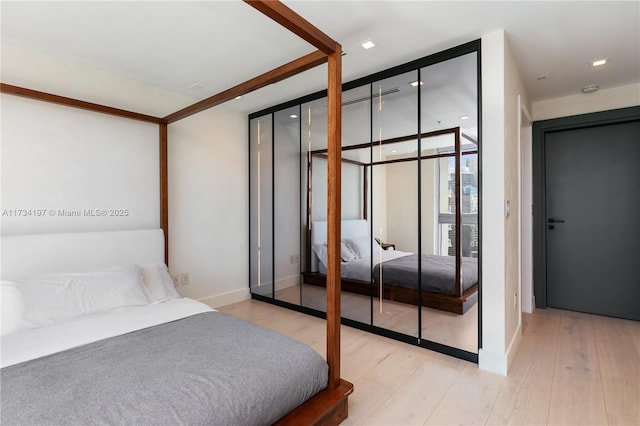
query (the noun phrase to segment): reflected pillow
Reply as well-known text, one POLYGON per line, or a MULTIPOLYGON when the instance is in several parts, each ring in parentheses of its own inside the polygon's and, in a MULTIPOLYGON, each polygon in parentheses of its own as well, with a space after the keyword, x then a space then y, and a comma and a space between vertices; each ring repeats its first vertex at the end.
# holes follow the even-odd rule
MULTIPOLYGON (((327 264, 327 243, 315 243, 312 247, 318 258, 321 264, 326 268, 327 264)), ((340 257, 342 262, 348 262, 353 260, 357 258, 355 254, 343 240, 340 245, 340 257)))
POLYGON ((374 240, 367 236, 362 236, 360 237, 352 238, 348 238, 344 240, 346 244, 356 256, 357 258, 370 257, 371 255, 371 248, 373 243, 374 254, 379 255, 381 248, 378 243, 374 240))
POLYGON ((314 243, 312 248, 321 263, 326 267, 327 253, 327 247, 326 243, 314 243))
POLYGON ((342 240, 340 244, 340 252, 341 260, 344 262, 349 262, 357 258, 357 257, 353 251, 348 247, 344 240, 342 240))

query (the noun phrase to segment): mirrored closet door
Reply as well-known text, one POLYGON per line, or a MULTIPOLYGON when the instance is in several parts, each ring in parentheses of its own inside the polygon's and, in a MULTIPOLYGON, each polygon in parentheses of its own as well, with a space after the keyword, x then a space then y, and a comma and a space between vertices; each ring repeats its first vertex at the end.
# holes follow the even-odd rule
POLYGON ((300 169, 301 165, 300 150, 300 105, 273 113, 273 135, 275 143, 273 145, 273 191, 274 213, 273 231, 274 245, 274 267, 275 279, 274 298, 293 304, 300 305, 301 295, 301 277, 300 273, 301 243, 300 209, 301 203, 301 188, 300 169))
POLYGON ((273 208, 273 151, 272 114, 250 119, 249 150, 250 210, 250 253, 249 257, 250 273, 250 290, 252 294, 269 297, 273 297, 274 267, 273 208))
MULTIPOLYGON (((479 281, 478 266, 480 251, 479 209, 481 196, 479 181, 479 102, 478 41, 344 85, 343 94, 341 186, 341 315, 346 324, 476 362, 479 345, 479 281)), ((251 291, 254 297, 318 315, 326 311, 327 201, 327 98, 323 93, 250 115, 250 269, 251 291)))

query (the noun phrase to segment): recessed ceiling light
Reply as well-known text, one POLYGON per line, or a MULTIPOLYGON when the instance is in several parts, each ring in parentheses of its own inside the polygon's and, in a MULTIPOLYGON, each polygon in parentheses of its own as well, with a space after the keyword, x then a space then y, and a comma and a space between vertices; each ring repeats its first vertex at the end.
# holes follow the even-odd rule
POLYGON ((602 58, 604 59, 595 60, 591 62, 591 66, 594 67, 596 67, 604 65, 608 62, 608 58, 602 58))
POLYGON ((367 50, 372 48, 375 47, 375 43, 370 40, 364 42, 360 45, 365 49, 367 49, 367 50))
POLYGON ((391 153, 397 153, 397 151, 396 150, 392 150, 391 153))
POLYGON ((236 96, 235 99, 237 100, 242 98, 242 96, 240 95, 238 96, 236 96))
POLYGON ((461 120, 465 120, 469 119, 469 116, 467 115, 463 115, 459 117, 461 120))
POLYGON ((298 115, 297 114, 291 114, 288 116, 292 119, 294 119, 298 118, 298 115))
POLYGON ((418 80, 408 83, 413 87, 417 87, 418 85, 422 86, 424 83, 421 81, 416 81, 418 80))

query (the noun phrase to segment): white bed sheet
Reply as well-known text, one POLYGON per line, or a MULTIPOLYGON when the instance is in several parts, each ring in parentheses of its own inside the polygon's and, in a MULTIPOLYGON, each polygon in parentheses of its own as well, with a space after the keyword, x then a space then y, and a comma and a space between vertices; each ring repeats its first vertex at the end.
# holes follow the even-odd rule
MULTIPOLYGON (((341 277, 369 282, 371 279, 371 275, 374 267, 382 261, 383 262, 405 256, 413 254, 413 253, 394 250, 380 250, 381 256, 374 256, 373 265, 370 257, 364 257, 355 259, 349 262, 341 262, 341 277)), ((326 274, 326 269, 322 263, 320 263, 320 273, 326 274)))
POLYGON ((0 348, 0 367, 5 367, 49 355, 93 342, 183 318, 201 313, 215 310, 204 304, 191 299, 183 298, 176 298, 166 302, 136 307, 125 308, 86 317, 76 320, 47 327, 24 330, 2 336, 0 348))

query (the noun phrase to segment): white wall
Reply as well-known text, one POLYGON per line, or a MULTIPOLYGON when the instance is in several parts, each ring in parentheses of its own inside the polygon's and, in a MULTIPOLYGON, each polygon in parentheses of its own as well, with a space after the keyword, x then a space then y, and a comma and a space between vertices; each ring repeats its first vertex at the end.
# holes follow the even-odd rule
MULTIPOLYGON (((116 208, 129 209, 130 215, 123 217, 81 217, 55 216, 19 218, 2 217, 2 234, 142 228, 157 228, 159 224, 159 133, 156 125, 6 95, 2 95, 1 209, 74 209, 116 208)), ((247 146, 246 115, 219 107, 169 126, 169 183, 170 265, 172 272, 191 272, 191 285, 177 288, 181 294, 198 299, 209 298, 215 304, 229 303, 249 297, 248 287, 247 146)), ((193 102, 190 98, 135 80, 60 58, 55 58, 12 47, 2 46, 2 82, 152 115, 163 116, 193 102)))
POLYGON ((0 205, 2 212, 2 235, 15 234, 91 231, 143 228, 157 228, 159 224, 159 133, 156 125, 3 94, 1 117, 1 192, 0 205))
MULTIPOLYGON (((1 147, 2 209, 56 209, 56 215, 43 218, 2 218, 2 233, 54 232, 147 227, 157 228, 159 224, 159 180, 158 125, 151 124, 3 94, 0 99, 2 103, 1 147), (94 209, 129 209, 128 216, 95 217, 58 215, 57 209, 75 210, 94 209)), ((189 98, 143 82, 93 68, 66 58, 48 56, 25 49, 2 44, 1 82, 152 115, 164 115, 192 102, 189 98)))
MULTIPOLYGON (((363 167, 343 162, 341 173, 341 215, 342 219, 361 219, 363 210, 362 206, 363 202, 363 167)), ((312 179, 312 221, 327 221, 327 159, 322 157, 314 156, 313 160, 312 179)))
POLYGON ((168 152, 170 255, 169 267, 172 273, 191 272, 191 285, 177 288, 181 294, 190 298, 201 299, 218 306, 243 300, 249 297, 248 279, 248 173, 247 118, 245 114, 227 109, 222 106, 205 111, 170 125, 168 134, 169 146, 168 152))
POLYGON ((370 194, 368 198, 369 206, 369 212, 368 219, 372 220, 373 228, 372 237, 379 238, 384 242, 389 241, 388 231, 387 206, 388 206, 387 199, 388 194, 387 185, 387 169, 388 165, 378 165, 373 167, 368 167, 368 171, 373 169, 373 175, 368 181, 373 188, 373 195, 370 194), (371 212, 371 203, 373 207, 373 212, 371 212))
POLYGON ((534 102, 532 103, 532 112, 533 120, 537 121, 555 118, 609 110, 640 105, 640 83, 636 83, 623 86, 603 89, 590 94, 580 94, 534 102))
POLYGON ((504 157, 505 177, 505 198, 510 202, 510 214, 505 220, 505 307, 505 343, 507 359, 507 368, 517 349, 521 335, 521 305, 520 282, 521 278, 520 267, 520 238, 521 234, 520 209, 521 188, 520 183, 520 132, 521 102, 528 111, 530 107, 527 93, 513 56, 507 38, 505 45, 505 97, 504 101, 505 107, 504 137, 505 149, 504 157))
POLYGON ((384 241, 396 244, 396 250, 418 253, 418 200, 417 177, 417 161, 411 162, 392 163, 386 165, 386 184, 387 192, 386 196, 387 234, 384 241))
POLYGON ((1 53, 1 74, 3 83, 55 94, 150 115, 163 117, 193 103, 197 100, 126 76, 118 75, 67 59, 60 57, 53 57, 3 43, 1 53))
POLYGON ((501 30, 482 37, 483 148, 482 161, 483 178, 482 225, 482 252, 483 316, 482 347, 479 352, 479 363, 481 368, 503 374, 507 373, 510 361, 517 350, 520 333, 520 307, 518 302, 519 280, 518 256, 519 238, 519 216, 517 208, 520 193, 518 173, 519 157, 518 153, 519 117, 520 111, 518 95, 527 103, 527 96, 503 31, 501 30), (511 210, 509 217, 505 218, 505 203, 509 199, 511 210))
MULTIPOLYGON (((408 162, 387 164, 386 183, 387 192, 386 196, 387 228, 387 241, 396 244, 396 250, 412 252, 418 252, 418 213, 417 162, 408 162)), ((436 160, 422 160, 421 176, 422 202, 421 210, 422 220, 422 254, 435 254, 436 246, 436 224, 437 218, 435 192, 436 177, 435 172, 436 160)))
POLYGON ((505 338, 505 232, 503 206, 505 197, 504 144, 505 91, 504 86, 504 61, 505 38, 504 31, 498 31, 482 37, 482 108, 483 114, 482 147, 482 347, 479 351, 479 367, 506 375, 505 338))

